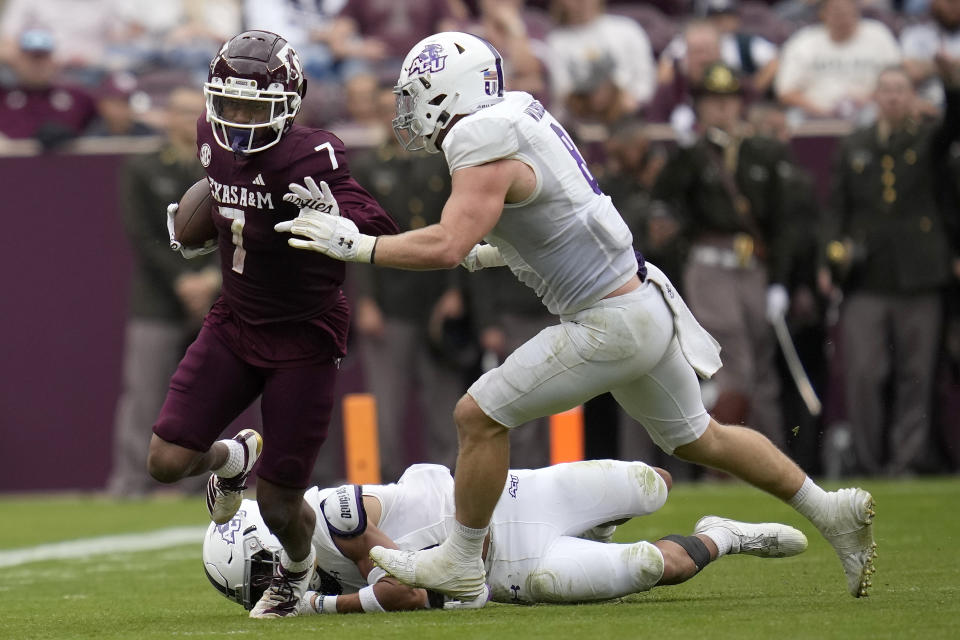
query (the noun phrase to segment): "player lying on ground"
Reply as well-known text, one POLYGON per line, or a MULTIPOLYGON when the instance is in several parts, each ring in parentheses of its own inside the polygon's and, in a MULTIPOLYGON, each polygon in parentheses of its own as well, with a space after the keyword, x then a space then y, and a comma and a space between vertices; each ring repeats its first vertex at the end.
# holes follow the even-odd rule
MULTIPOLYGON (((691 536, 670 535, 654 542, 608 543, 618 522, 657 511, 665 502, 671 482, 669 472, 638 462, 603 460, 562 464, 535 470, 510 470, 484 546, 488 590, 483 599, 507 603, 568 603, 607 600, 690 579, 709 562, 732 552, 765 557, 786 557, 801 553, 808 546, 803 532, 779 523, 750 524, 713 516, 700 518, 691 536)), ((420 463, 409 468, 396 484, 310 488, 304 497, 318 514, 312 542, 316 552, 317 568, 299 614, 389 611, 438 607, 444 600, 437 594, 401 584, 372 563, 367 552, 375 545, 403 549, 423 549, 443 542, 454 525, 454 482, 447 467, 420 463)), ((204 541, 203 560, 208 579, 224 595, 250 609, 272 578, 280 545, 263 524, 255 501, 245 499, 238 514, 224 525, 210 524, 204 541)), ((446 608, 483 606, 476 602, 448 601, 446 608)))

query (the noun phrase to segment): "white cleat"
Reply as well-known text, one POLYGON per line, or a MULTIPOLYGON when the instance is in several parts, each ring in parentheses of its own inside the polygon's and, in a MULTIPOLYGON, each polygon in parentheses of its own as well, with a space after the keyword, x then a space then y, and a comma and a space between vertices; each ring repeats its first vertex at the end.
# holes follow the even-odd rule
POLYGON ((778 523, 747 523, 717 516, 703 516, 695 525, 694 534, 701 534, 712 528, 723 528, 733 534, 734 542, 730 552, 751 555, 764 558, 779 558, 795 556, 803 552, 807 547, 807 537, 800 531, 790 526, 778 523))
POLYGON ((478 557, 474 560, 458 560, 450 556, 445 543, 436 547, 419 551, 404 551, 375 546, 370 550, 369 554, 374 563, 406 585, 429 589, 451 597, 463 603, 476 603, 478 608, 485 604, 485 594, 488 593, 485 583, 485 572, 482 559, 478 557))
POLYGON ((875 513, 875 503, 870 493, 858 488, 845 488, 828 494, 829 504, 827 517, 821 520, 826 523, 820 529, 827 541, 832 545, 840 560, 847 578, 849 592, 855 597, 866 597, 872 584, 871 577, 875 570, 874 561, 877 556, 877 546, 873 536, 872 524, 875 513))
POLYGON ((222 478, 212 473, 207 484, 207 491, 206 502, 208 511, 213 522, 217 524, 224 524, 232 519, 240 507, 243 497, 243 491, 246 487, 245 483, 262 450, 262 438, 258 432, 252 429, 243 429, 232 438, 244 446, 244 464, 242 473, 230 478, 222 478))
POLYGON ((311 548, 308 568, 299 572, 293 572, 289 571, 277 562, 271 583, 249 613, 250 618, 270 618, 291 617, 308 613, 309 606, 307 598, 310 582, 315 570, 316 558, 315 550, 311 548))

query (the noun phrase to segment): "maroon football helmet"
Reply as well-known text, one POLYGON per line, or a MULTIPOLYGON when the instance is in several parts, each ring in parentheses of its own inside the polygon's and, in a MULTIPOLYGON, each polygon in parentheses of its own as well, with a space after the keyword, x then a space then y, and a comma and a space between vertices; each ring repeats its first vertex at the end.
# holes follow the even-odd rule
POLYGON ((204 86, 207 116, 218 144, 228 150, 249 154, 264 150, 276 144, 291 125, 300 108, 307 84, 298 55, 285 39, 271 32, 251 30, 241 33, 225 43, 216 57, 211 61, 208 79, 204 86))

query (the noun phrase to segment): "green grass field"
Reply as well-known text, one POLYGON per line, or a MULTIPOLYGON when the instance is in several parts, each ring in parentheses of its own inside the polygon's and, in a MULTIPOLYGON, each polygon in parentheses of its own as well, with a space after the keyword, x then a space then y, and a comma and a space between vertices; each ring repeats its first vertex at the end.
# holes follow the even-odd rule
MULTIPOLYGON (((606 604, 526 607, 492 604, 480 611, 448 612, 431 611, 386 615, 315 617, 282 621, 253 621, 209 586, 200 565, 200 543, 155 551, 92 556, 81 560, 45 561, 0 568, 0 639, 43 638, 387 638, 486 638, 656 638, 731 638, 744 639, 795 638, 960 638, 960 515, 960 477, 898 482, 869 481, 860 484, 872 490, 879 506, 875 529, 879 547, 878 570, 870 598, 856 600, 847 594, 843 574, 831 548, 793 510, 754 490, 735 483, 677 485, 663 510, 649 517, 635 520, 618 529, 618 540, 655 539, 669 533, 689 533, 698 516, 711 513, 747 520, 777 520, 797 526, 807 534, 811 544, 805 555, 783 560, 763 560, 751 557, 725 557, 691 581, 606 604)), ((0 552, 45 543, 206 523, 202 498, 160 498, 139 502, 119 502, 81 495, 49 497, 0 497, 0 552)))

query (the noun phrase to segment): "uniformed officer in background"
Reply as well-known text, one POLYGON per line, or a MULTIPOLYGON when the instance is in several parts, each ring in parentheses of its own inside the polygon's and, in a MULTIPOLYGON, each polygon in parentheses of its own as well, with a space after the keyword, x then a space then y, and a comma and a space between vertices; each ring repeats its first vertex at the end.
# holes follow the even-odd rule
MULTIPOLYGON (((945 217, 937 202, 937 194, 946 190, 947 155, 950 144, 960 136, 958 63, 940 55, 936 61, 945 86, 946 102, 944 118, 926 123, 915 118, 916 95, 906 70, 896 66, 880 73, 875 95, 878 117, 876 123, 853 133, 841 143, 834 178, 832 201, 833 238, 826 252, 844 295, 842 317, 845 364, 846 403, 860 473, 900 475, 915 470, 922 463, 930 435, 933 384, 941 334, 942 289, 950 280, 953 254, 945 217)), ((820 272, 821 286, 826 292, 834 285, 828 268, 820 272)))
MULTIPOLYGON (((159 485, 146 473, 144 465, 152 433, 151 429, 168 390, 169 381, 186 349, 198 332, 204 316, 219 292, 220 278, 217 255, 212 254, 189 260, 170 250, 165 211, 169 203, 178 201, 185 191, 204 175, 196 151, 196 119, 204 111, 204 100, 200 90, 182 87, 172 90, 163 111, 165 118, 165 138, 161 149, 156 152, 133 157, 123 165, 120 181, 121 215, 133 252, 133 265, 129 301, 129 315, 125 329, 122 386, 116 409, 113 439, 113 464, 107 487, 109 494, 119 497, 139 497, 159 485)), ((202 485, 186 484, 186 489, 200 489, 202 485)))
POLYGON ((775 337, 767 318, 784 316, 790 300, 784 284, 792 252, 783 222, 784 196, 782 174, 792 170, 785 145, 769 137, 748 135, 742 116, 742 89, 737 75, 723 63, 710 64, 694 93, 699 135, 692 146, 678 148, 663 169, 653 189, 653 198, 667 203, 678 220, 689 249, 683 272, 684 297, 698 320, 720 342, 723 366, 714 377, 717 394, 710 413, 720 422, 730 424, 747 423, 761 431, 781 448, 785 441, 779 402, 780 385, 774 366, 776 352, 775 337))
MULTIPOLYGON (((428 461, 453 467, 457 451, 457 437, 450 420, 455 404, 467 387, 465 362, 460 361, 462 353, 469 352, 469 337, 464 330, 465 304, 460 285, 461 271, 412 271, 376 268, 359 264, 352 267, 353 323, 367 388, 376 397, 382 481, 395 482, 410 463, 428 461), (411 429, 407 422, 409 415, 421 417, 422 432, 411 429), (419 403, 412 410, 409 402, 419 403)), ((450 175, 442 155, 412 154, 401 149, 389 124, 395 113, 395 96, 389 88, 381 92, 379 108, 383 114, 384 140, 379 146, 351 153, 351 171, 357 181, 395 218, 402 232, 438 222, 450 188, 450 175)))

